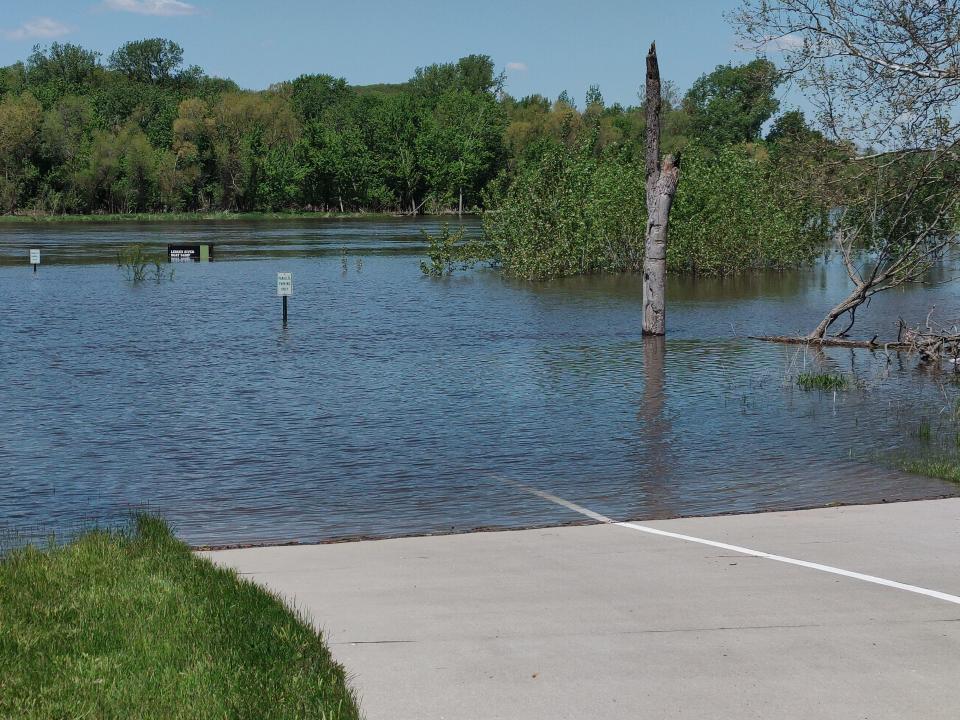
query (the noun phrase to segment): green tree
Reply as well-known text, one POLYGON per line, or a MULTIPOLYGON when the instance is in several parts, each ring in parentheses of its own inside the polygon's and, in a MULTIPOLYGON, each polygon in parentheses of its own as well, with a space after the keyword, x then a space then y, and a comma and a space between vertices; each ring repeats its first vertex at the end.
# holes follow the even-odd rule
POLYGON ((783 114, 776 119, 766 137, 768 143, 792 142, 805 141, 815 137, 822 138, 822 134, 810 128, 802 111, 792 110, 783 114))
MULTIPOLYGON (((645 138, 644 107, 605 103, 598 87, 591 86, 580 111, 566 92, 555 103, 537 94, 518 100, 505 94, 491 58, 480 54, 418 68, 409 82, 352 87, 343 79, 324 74, 303 75, 262 92, 241 92, 232 81, 207 76, 199 66, 184 67, 183 49, 169 40, 156 38, 122 44, 102 66, 99 54, 76 45, 55 43, 46 48, 36 47, 26 60, 0 69, 0 165, 2 211, 30 206, 39 210, 93 212, 134 208, 151 211, 314 207, 319 209, 429 211, 483 207, 503 198, 520 175, 534 183, 534 174, 586 153, 593 157, 591 180, 621 171, 623 163, 638 162, 645 138)), ((758 141, 760 126, 775 106, 771 88, 776 84, 763 60, 740 67, 725 66, 702 78, 680 106, 674 86, 664 84, 663 152, 680 151, 701 135, 715 154, 726 144, 758 141)), ((751 152, 778 169, 782 193, 823 186, 804 181, 829 148, 816 133, 807 137, 803 118, 789 112, 777 119, 765 143, 751 152)), ((602 261, 598 266, 615 268, 623 263, 602 261)))
POLYGON ((590 109, 591 107, 595 107, 602 111, 605 105, 603 97, 599 86, 595 84, 589 86, 585 98, 585 108, 590 109))
POLYGON ((690 118, 691 131, 700 142, 714 150, 729 144, 757 141, 759 137, 762 126, 778 110, 779 102, 774 95, 781 78, 776 68, 770 61, 761 58, 743 65, 720 65, 712 72, 699 78, 685 96, 683 105, 690 118))
POLYGON ((67 95, 45 113, 39 135, 39 152, 42 181, 37 191, 36 203, 37 209, 55 213, 74 212, 84 209, 80 195, 73 181, 76 174, 87 161, 95 125, 93 108, 88 98, 83 96, 67 95))
POLYGON ((83 153, 84 147, 88 142, 94 125, 94 114, 92 106, 88 98, 80 96, 71 95, 65 97, 45 113, 40 134, 40 146, 42 157, 53 167, 60 165, 70 165, 83 153))
POLYGON ((20 95, 27 87, 27 76, 25 64, 21 61, 6 67, 0 68, 0 96, 7 95, 20 95))
POLYGON ((220 193, 217 160, 214 150, 214 121, 210 114, 209 104, 199 98, 190 98, 180 103, 176 119, 173 124, 173 139, 171 152, 166 155, 161 163, 161 189, 167 206, 176 208, 208 209, 220 193))
POLYGON ((177 70, 183 65, 183 49, 175 42, 161 38, 152 38, 139 41, 127 42, 110 55, 108 64, 111 69, 139 82, 164 82, 173 79, 177 70))
POLYGON ((72 181, 82 196, 85 207, 90 211, 118 212, 121 207, 122 190, 119 184, 120 176, 120 145, 115 133, 99 130, 94 133, 86 166, 78 170, 72 181))
POLYGON ((342 213, 348 208, 357 210, 364 207, 372 200, 371 185, 374 181, 376 163, 364 139, 363 128, 355 122, 351 114, 345 112, 346 117, 338 117, 320 129, 322 139, 316 144, 320 152, 315 155, 312 167, 323 174, 327 189, 326 204, 336 205, 342 213))
POLYGON ((178 106, 183 96, 174 85, 149 83, 132 80, 124 76, 113 76, 93 93, 93 100, 101 125, 105 127, 115 127, 132 120, 138 124, 148 136, 153 144, 158 147, 169 147, 172 141, 172 127, 177 115, 178 106))
POLYGON ((417 139, 422 126, 425 112, 423 104, 413 95, 404 93, 384 97, 370 108, 375 112, 373 120, 372 149, 378 160, 378 172, 390 194, 396 208, 418 214, 425 201, 425 171, 422 158, 417 148, 417 139))
POLYGON ((482 189, 495 173, 503 153, 504 115, 500 106, 491 96, 460 91, 451 91, 443 95, 432 112, 426 115, 424 127, 417 137, 418 152, 422 158, 428 182, 438 206, 448 206, 454 202, 462 214, 464 204, 478 201, 482 189))
POLYGON ((293 145, 300 135, 300 128, 289 102, 278 94, 232 93, 223 96, 212 109, 210 118, 205 124, 209 133, 218 176, 217 199, 221 207, 248 211, 256 208, 261 196, 260 184, 264 179, 264 158, 284 144, 293 145))
POLYGON ((20 207, 30 195, 38 175, 33 156, 43 117, 41 105, 31 93, 25 93, 19 96, 7 96, 0 103, 0 208, 5 212, 11 212, 20 207))
POLYGON ((518 100, 508 96, 502 104, 508 119, 504 135, 504 142, 508 157, 509 166, 512 170, 518 163, 526 161, 536 154, 535 146, 547 136, 547 121, 552 105, 549 99, 541 95, 531 95, 518 100))
POLYGON ((157 183, 157 155, 148 138, 138 126, 129 125, 118 136, 118 145, 120 149, 120 180, 118 191, 124 212, 140 212, 153 208, 157 183))
POLYGON ((94 134, 86 166, 77 171, 74 181, 86 204, 90 210, 114 213, 143 211, 155 207, 158 187, 158 156, 143 131, 135 123, 129 123, 115 131, 98 131, 94 134))
POLYGON ((26 63, 25 70, 26 81, 34 95, 39 98, 45 107, 50 107, 58 100, 68 94, 79 95, 88 92, 97 85, 101 77, 100 53, 88 50, 74 44, 53 42, 47 50, 36 45, 26 63))
POLYGON ((291 99, 295 110, 302 121, 307 122, 319 120, 327 109, 350 99, 351 95, 349 87, 343 78, 335 78, 329 75, 302 75, 291 83, 291 99))
POLYGON ((437 102, 444 93, 451 91, 463 91, 469 93, 493 93, 503 80, 494 74, 494 63, 488 55, 470 55, 460 59, 455 63, 436 64, 417 69, 409 84, 413 93, 431 105, 437 102))
POLYGON ((300 205, 303 193, 303 182, 309 168, 302 163, 298 144, 279 143, 265 149, 260 160, 262 167, 262 179, 257 189, 256 207, 266 210, 279 210, 300 205))

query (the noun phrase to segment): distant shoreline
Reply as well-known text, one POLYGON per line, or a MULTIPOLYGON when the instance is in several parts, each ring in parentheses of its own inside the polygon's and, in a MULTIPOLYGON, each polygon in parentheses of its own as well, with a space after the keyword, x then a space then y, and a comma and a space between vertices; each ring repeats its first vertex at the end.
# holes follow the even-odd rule
MULTIPOLYGON (((382 219, 395 219, 442 218, 457 217, 456 213, 422 214, 415 216, 384 212, 358 212, 354 213, 293 211, 289 212, 216 212, 103 214, 27 215, 0 215, 0 225, 34 224, 109 223, 153 223, 176 222, 229 221, 273 221, 319 219, 343 219, 347 220, 382 219)), ((475 214, 464 213, 464 217, 475 217, 475 214)))

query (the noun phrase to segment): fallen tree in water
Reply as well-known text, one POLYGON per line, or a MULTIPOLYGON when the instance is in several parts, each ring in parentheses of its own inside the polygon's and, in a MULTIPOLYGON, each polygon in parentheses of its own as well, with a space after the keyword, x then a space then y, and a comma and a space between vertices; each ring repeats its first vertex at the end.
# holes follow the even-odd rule
POLYGON ((878 341, 876 335, 870 340, 853 340, 845 338, 811 338, 807 336, 749 336, 749 339, 786 344, 805 345, 811 345, 819 347, 838 347, 904 351, 910 350, 911 346, 905 342, 897 341, 878 341))
POLYGON ((960 81, 956 58, 960 42, 960 1, 892 3, 885 0, 778 0, 744 0, 737 21, 744 45, 758 49, 789 39, 781 54, 783 76, 797 81, 816 110, 826 137, 846 141, 853 148, 871 149, 853 153, 822 169, 836 211, 831 224, 852 287, 848 295, 835 305, 806 337, 798 338, 765 338, 782 342, 853 347, 883 347, 916 351, 923 359, 938 359, 956 351, 956 338, 942 328, 906 328, 901 321, 897 342, 853 341, 846 339, 858 312, 878 292, 929 279, 928 273, 956 243, 960 202, 960 81))
POLYGON ((864 348, 873 350, 896 351, 916 353, 922 362, 940 362, 945 359, 954 364, 954 369, 960 372, 960 327, 956 324, 945 326, 932 320, 933 309, 931 310, 923 326, 910 327, 900 318, 897 340, 879 342, 877 334, 869 340, 857 340, 835 337, 813 338, 809 336, 751 336, 750 339, 778 343, 827 347, 864 348))
POLYGON ((954 363, 954 369, 958 370, 958 359, 960 359, 960 328, 955 324, 949 327, 940 325, 932 321, 932 310, 928 315, 924 326, 912 328, 908 327, 901 319, 899 336, 903 343, 909 346, 910 350, 917 353, 923 361, 931 362, 946 359, 954 363))

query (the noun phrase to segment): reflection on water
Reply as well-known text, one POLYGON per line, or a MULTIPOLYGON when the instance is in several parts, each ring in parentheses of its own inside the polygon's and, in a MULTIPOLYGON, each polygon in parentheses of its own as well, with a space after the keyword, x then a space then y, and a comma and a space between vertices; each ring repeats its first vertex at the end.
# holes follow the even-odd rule
MULTIPOLYGON (((420 275, 421 225, 410 221, 0 228, 0 300, 6 310, 0 323, 0 526, 68 528, 87 517, 114 518, 131 505, 145 505, 168 516, 186 539, 200 543, 302 540, 518 526, 571 520, 569 512, 517 491, 503 477, 538 486, 616 518, 646 518, 938 496, 957 486, 893 472, 863 458, 917 445, 908 428, 943 407, 947 398, 938 379, 909 359, 835 348, 818 353, 751 341, 745 335, 807 331, 846 289, 844 271, 830 262, 807 271, 718 280, 670 278, 667 340, 640 337, 640 283, 636 277, 582 278, 528 285, 484 269, 437 280, 420 275), (202 237, 217 244, 219 263, 179 265, 173 283, 131 286, 109 262, 118 245, 133 240, 159 245, 202 237), (791 380, 797 372, 815 367, 855 375, 864 387, 837 395, 800 392, 791 380), (278 270, 295 273, 289 327, 282 329, 274 279, 278 270), (29 246, 43 247, 45 263, 35 276, 18 257, 29 246), (365 262, 341 265, 341 247, 365 262)), ((862 335, 891 335, 897 317, 922 318, 929 306, 956 307, 952 285, 879 295, 857 321, 862 335)))

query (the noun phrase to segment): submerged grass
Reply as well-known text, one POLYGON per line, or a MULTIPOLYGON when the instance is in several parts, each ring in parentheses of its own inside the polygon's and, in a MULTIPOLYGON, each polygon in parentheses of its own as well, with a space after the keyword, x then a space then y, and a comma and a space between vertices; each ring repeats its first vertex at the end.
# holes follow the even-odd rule
POLYGON ((327 647, 305 619, 258 586, 193 555, 159 519, 140 516, 131 532, 92 531, 66 546, 42 550, 32 547, 11 552, 0 565, 0 718, 89 718, 322 718, 332 720, 360 718, 357 706, 345 680, 343 668, 333 661, 327 647))
POLYGON ((949 455, 938 455, 940 456, 900 458, 896 463, 899 468, 908 473, 942 479, 960 484, 960 457, 949 455))
POLYGON ((910 431, 910 436, 915 439, 925 443, 930 443, 933 434, 930 422, 926 421, 920 421, 915 428, 910 431))
POLYGON ((852 384, 850 379, 845 376, 839 374, 821 373, 812 373, 802 372, 797 377, 796 381, 798 386, 803 390, 820 390, 824 391, 845 390, 850 388, 852 384))

